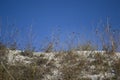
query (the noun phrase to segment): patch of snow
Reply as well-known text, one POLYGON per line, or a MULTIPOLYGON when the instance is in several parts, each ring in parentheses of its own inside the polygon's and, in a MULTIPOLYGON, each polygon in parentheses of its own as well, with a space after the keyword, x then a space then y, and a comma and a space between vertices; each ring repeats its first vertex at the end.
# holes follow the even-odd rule
POLYGON ((18 53, 22 52, 18 50, 9 50, 8 57, 8 64, 15 64, 17 62, 25 64, 30 64, 31 62, 31 58, 27 57, 28 56, 23 56, 18 53))

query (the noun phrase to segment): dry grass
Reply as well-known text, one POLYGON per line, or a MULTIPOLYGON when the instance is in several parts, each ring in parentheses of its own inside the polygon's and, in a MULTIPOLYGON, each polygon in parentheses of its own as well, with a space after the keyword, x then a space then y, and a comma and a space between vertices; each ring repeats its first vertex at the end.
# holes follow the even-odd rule
MULTIPOLYGON (((107 44, 104 40, 106 36, 99 37, 101 38, 102 47, 105 52, 104 54, 98 53, 93 53, 92 51, 96 50, 96 46, 89 42, 86 42, 86 44, 80 45, 79 44, 75 46, 76 45, 72 45, 75 43, 73 38, 75 38, 75 35, 72 35, 72 40, 68 41, 70 42, 66 45, 69 46, 68 50, 62 50, 60 51, 56 54, 52 53, 54 54, 54 58, 53 59, 49 59, 45 57, 45 54, 41 54, 40 56, 34 56, 33 54, 34 50, 32 44, 32 40, 30 40, 29 44, 24 51, 20 53, 22 56, 26 56, 32 58, 32 60, 30 64, 25 65, 21 63, 17 63, 16 65, 11 65, 7 64, 7 55, 9 52, 8 48, 12 50, 16 50, 17 48, 18 47, 16 42, 14 40, 11 45, 11 46, 4 45, 1 41, 0 44, 0 63, 1 61, 0 68, 0 80, 92 80, 88 77, 82 77, 86 74, 93 75, 98 75, 101 73, 102 73, 104 77, 103 80, 119 80, 120 78, 120 60, 118 57, 116 60, 115 55, 115 53, 119 45, 115 42, 117 38, 112 33, 110 29, 104 32, 107 34, 107 39, 109 42, 109 44, 107 44), (77 54, 76 50, 85 51, 91 51, 91 53, 89 56, 85 57, 77 54), (106 73, 112 73, 115 75, 107 78, 106 73), (52 72, 55 70, 57 70, 59 74, 56 74, 56 75, 52 72), (56 65, 60 64, 59 65, 59 66, 56 65)), ((48 53, 56 51, 56 49, 54 49, 55 44, 57 41, 57 45, 59 41, 58 40, 56 41, 52 40, 54 41, 49 43, 48 44, 44 49, 44 51, 48 53)), ((32 39, 32 35, 30 33, 30 39, 32 39)), ((107 24, 107 28, 109 27, 107 24)), ((57 39, 59 38, 55 38, 55 40, 57 39)), ((97 34, 100 35, 102 34, 97 34)))

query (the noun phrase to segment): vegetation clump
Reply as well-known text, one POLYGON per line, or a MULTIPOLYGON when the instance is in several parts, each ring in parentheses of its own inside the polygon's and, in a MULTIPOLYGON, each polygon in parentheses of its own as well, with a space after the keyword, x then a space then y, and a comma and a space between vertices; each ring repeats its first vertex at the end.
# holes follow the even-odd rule
MULTIPOLYGON (((120 78, 120 53, 117 53, 119 46, 116 41, 116 39, 120 39, 118 38, 113 34, 112 35, 112 30, 109 29, 109 32, 108 30, 102 34, 106 36, 104 36, 100 37, 100 38, 102 45, 102 51, 99 51, 98 47, 95 46, 97 45, 93 45, 90 41, 84 44, 79 45, 81 44, 73 45, 77 43, 76 41, 74 42, 75 39, 69 40, 71 39, 68 39, 68 43, 66 45, 68 46, 67 49, 61 50, 56 51, 58 50, 54 47, 58 45, 59 40, 55 41, 58 38, 54 38, 53 43, 52 40, 48 42, 48 44, 44 49, 43 48, 44 52, 39 54, 35 54, 32 43, 31 39, 28 46, 22 51, 15 54, 14 50, 15 51, 17 51, 17 43, 13 41, 11 46, 5 45, 4 46, 3 42, 0 42, 0 80, 119 80, 120 78), (10 53, 10 50, 14 51, 12 52, 14 53, 10 53), (11 60, 11 63, 9 63, 10 61, 8 60, 11 60), (105 41, 108 40, 107 42, 105 41), (9 53, 9 57, 8 55, 9 53)), ((77 36, 73 35, 72 34, 72 38, 74 38, 77 36)), ((107 24, 107 30, 109 26, 107 24)), ((29 37, 32 38, 32 36, 29 37)), ((101 34, 96 34, 99 35, 101 34)), ((120 40, 117 40, 118 41, 120 41, 120 40)))

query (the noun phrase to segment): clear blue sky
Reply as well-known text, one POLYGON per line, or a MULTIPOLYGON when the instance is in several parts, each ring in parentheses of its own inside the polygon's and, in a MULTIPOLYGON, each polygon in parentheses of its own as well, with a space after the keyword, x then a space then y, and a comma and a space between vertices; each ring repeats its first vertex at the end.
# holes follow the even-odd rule
POLYGON ((80 34, 85 37, 80 39, 82 40, 95 39, 93 36, 94 35, 93 30, 99 22, 99 20, 102 20, 105 24, 106 20, 106 19, 109 15, 110 22, 114 28, 120 28, 120 0, 0 0, 0 22, 2 26, 2 29, 6 29, 6 26, 9 25, 9 26, 7 29, 9 32, 11 27, 10 25, 15 24, 15 27, 20 30, 19 38, 20 39, 17 39, 18 42, 27 41, 28 39, 27 37, 23 37, 24 36, 26 36, 28 32, 31 25, 32 25, 32 31, 36 36, 34 41, 34 45, 37 45, 42 42, 45 38, 46 37, 50 37, 55 30, 59 27, 62 39, 63 41, 65 37, 66 39, 66 35, 72 32, 80 33, 80 34), (24 38, 24 40, 21 38, 20 37, 22 37, 24 38))

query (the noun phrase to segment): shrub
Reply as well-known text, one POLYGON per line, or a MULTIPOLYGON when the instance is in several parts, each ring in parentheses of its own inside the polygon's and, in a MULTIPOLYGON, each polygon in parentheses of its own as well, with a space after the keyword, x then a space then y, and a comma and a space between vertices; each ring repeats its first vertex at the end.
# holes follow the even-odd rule
MULTIPOLYGON (((61 53, 65 56, 62 56, 62 58, 61 62, 60 62, 62 66, 61 65, 60 72, 62 72, 62 79, 65 80, 82 80, 80 77, 82 69, 85 68, 86 62, 86 60, 82 59, 84 60, 80 59, 80 58, 76 53, 72 52, 67 52, 69 53, 61 53)), ((86 79, 84 80, 89 80, 87 79, 86 79)))
POLYGON ((117 80, 119 80, 120 78, 120 59, 118 59, 118 60, 114 62, 113 66, 114 74, 115 72, 115 77, 113 77, 117 80))
POLYGON ((3 43, 0 42, 0 62, 4 62, 5 61, 6 62, 8 51, 6 47, 3 43))
POLYGON ((33 56, 33 52, 32 51, 25 50, 24 52, 23 50, 20 54, 24 56, 32 57, 33 56))

